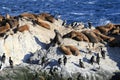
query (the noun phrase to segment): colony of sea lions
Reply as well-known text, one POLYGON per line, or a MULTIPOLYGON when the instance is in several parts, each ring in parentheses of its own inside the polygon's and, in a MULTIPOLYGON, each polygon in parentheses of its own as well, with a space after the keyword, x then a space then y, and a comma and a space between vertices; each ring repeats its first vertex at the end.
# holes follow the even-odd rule
POLYGON ((49 29, 50 29, 50 25, 47 23, 54 23, 54 22, 56 19, 51 15, 47 13, 43 13, 36 15, 38 14, 27 13, 23 13, 17 16, 10 16, 9 14, 5 14, 7 15, 5 16, 0 15, 0 35, 2 35, 11 30, 16 33, 18 31, 23 32, 25 30, 29 30, 29 29, 28 25, 21 25, 20 27, 19 23, 19 20, 25 19, 29 21, 33 22, 33 24, 36 24, 44 28, 49 29))
MULTIPOLYGON (((56 19, 55 20, 54 16, 48 13, 32 14, 34 13, 23 13, 17 16, 10 16, 9 14, 5 14, 7 15, 5 16, 0 15, 0 36, 3 37, 7 32, 12 31, 14 32, 14 35, 17 31, 21 32, 25 31, 29 31, 29 27, 30 28, 27 24, 25 25, 21 25, 20 27, 19 22, 19 20, 25 19, 32 22, 32 23, 40 26, 49 30, 50 30, 52 26, 48 23, 54 23, 56 19)), ((63 38, 69 38, 73 39, 77 41, 83 41, 87 42, 96 43, 105 41, 109 43, 112 47, 112 45, 116 45, 119 41, 113 35, 119 35, 120 33, 120 26, 119 24, 115 24, 109 23, 107 24, 102 26, 98 26, 94 28, 96 29, 88 29, 84 30, 85 28, 81 28, 84 29, 80 31, 73 30, 70 32, 64 35, 63 34, 63 38)))
POLYGON ((63 38, 69 38, 73 39, 77 41, 83 41, 87 42, 96 43, 105 41, 109 43, 111 43, 111 45, 114 45, 113 41, 114 42, 118 43, 117 42, 119 41, 115 39, 117 38, 112 35, 119 35, 120 30, 120 26, 115 24, 110 23, 104 26, 100 26, 95 28, 96 29, 89 30, 85 30, 80 32, 76 31, 72 31, 64 35, 63 34, 63 38))

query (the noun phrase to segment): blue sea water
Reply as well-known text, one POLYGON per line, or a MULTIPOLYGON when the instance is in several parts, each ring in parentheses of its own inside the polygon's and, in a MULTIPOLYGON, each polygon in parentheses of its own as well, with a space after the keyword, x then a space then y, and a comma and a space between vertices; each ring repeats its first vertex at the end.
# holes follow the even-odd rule
POLYGON ((68 23, 73 22, 75 21, 87 23, 88 20, 90 20, 94 26, 101 25, 103 25, 109 22, 115 23, 118 24, 120 23, 120 0, 0 0, 0 14, 5 15, 7 13, 8 13, 13 16, 18 15, 24 12, 38 13, 45 12, 51 13, 53 15, 59 15, 63 20, 67 20, 68 23))

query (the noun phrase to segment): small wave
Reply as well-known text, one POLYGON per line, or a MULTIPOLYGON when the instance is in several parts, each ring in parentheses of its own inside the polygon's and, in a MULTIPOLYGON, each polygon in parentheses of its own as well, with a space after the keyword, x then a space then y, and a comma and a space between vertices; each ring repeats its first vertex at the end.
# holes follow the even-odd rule
POLYGON ((11 11, 11 9, 7 7, 2 7, 2 9, 6 10, 11 11))
POLYGON ((95 4, 97 2, 95 1, 90 1, 86 2, 83 3, 87 4, 95 4))
POLYGON ((112 13, 110 14, 106 14, 109 15, 120 15, 120 13, 112 13))
POLYGON ((85 15, 85 13, 80 13, 72 12, 69 14, 76 15, 85 15))
POLYGON ((107 18, 101 18, 98 23, 98 25, 105 25, 109 23, 111 23, 111 21, 106 19, 107 18))
POLYGON ((31 0, 35 2, 36 1, 38 0, 31 0))

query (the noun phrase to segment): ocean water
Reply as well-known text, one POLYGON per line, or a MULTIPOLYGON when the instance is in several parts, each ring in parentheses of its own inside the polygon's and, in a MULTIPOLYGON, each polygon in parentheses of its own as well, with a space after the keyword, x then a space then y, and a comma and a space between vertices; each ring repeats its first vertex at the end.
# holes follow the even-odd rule
POLYGON ((6 15, 4 14, 8 13, 13 16, 18 15, 24 12, 38 13, 45 12, 49 13, 56 16, 56 15, 60 16, 61 19, 65 20, 69 23, 77 21, 78 22, 85 22, 83 23, 87 24, 87 21, 90 20, 94 26, 103 25, 110 22, 118 24, 120 23, 120 4, 120 0, 0 0, 0 14, 2 15, 6 15))

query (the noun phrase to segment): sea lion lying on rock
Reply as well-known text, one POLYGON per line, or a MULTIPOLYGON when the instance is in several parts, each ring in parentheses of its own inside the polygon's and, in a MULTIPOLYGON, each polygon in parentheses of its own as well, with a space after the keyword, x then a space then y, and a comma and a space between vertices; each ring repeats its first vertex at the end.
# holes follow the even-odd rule
POLYGON ((26 23, 25 25, 19 27, 18 30, 18 31, 22 32, 27 31, 29 31, 29 27, 26 23))
POLYGON ((17 17, 11 16, 8 14, 6 14, 6 17, 2 19, 2 21, 0 23, 1 26, 6 25, 4 24, 9 23, 10 27, 10 28, 14 28, 18 26, 19 25, 19 21, 18 21, 17 17))
POLYGON ((22 18, 26 18, 30 19, 37 20, 37 15, 35 14, 25 12, 25 13, 20 14, 19 17, 22 18))
POLYGON ((114 28, 111 32, 112 35, 118 35, 120 32, 120 27, 118 26, 114 28))
POLYGON ((63 52, 67 55, 71 55, 71 54, 76 56, 80 55, 80 53, 78 49, 79 48, 75 48, 77 47, 70 45, 66 45, 68 46, 61 45, 60 47, 63 52))
POLYGON ((64 54, 68 55, 72 55, 72 51, 71 53, 70 49, 63 45, 61 45, 60 48, 63 52, 64 54))
POLYGON ((10 26, 7 22, 5 26, 1 26, 0 29, 0 34, 7 32, 10 28, 10 26))
POLYGON ((55 21, 55 18, 51 15, 47 13, 42 13, 38 15, 38 19, 39 18, 43 20, 48 21, 52 23, 55 21))
POLYGON ((100 26, 96 27, 96 29, 97 29, 103 34, 107 35, 109 31, 113 29, 115 27, 114 24, 110 23, 106 24, 108 25, 100 26))
POLYGON ((98 43, 99 41, 98 37, 93 33, 95 32, 90 31, 86 30, 88 31, 83 31, 83 33, 87 36, 90 41, 90 42, 94 43, 98 43))
POLYGON ((69 45, 65 47, 69 48, 73 55, 77 56, 80 55, 80 50, 79 52, 78 48, 74 47, 76 46, 69 45))
POLYGON ((99 39, 100 41, 104 41, 103 40, 108 42, 114 39, 114 37, 110 37, 100 33, 96 32, 94 32, 99 39))
POLYGON ((89 42, 89 40, 83 33, 74 31, 70 31, 72 32, 66 34, 66 35, 63 36, 63 38, 71 38, 78 41, 84 41, 89 42))
POLYGON ((43 27, 47 29, 50 29, 50 25, 42 20, 38 18, 37 19, 37 23, 38 25, 43 27))

